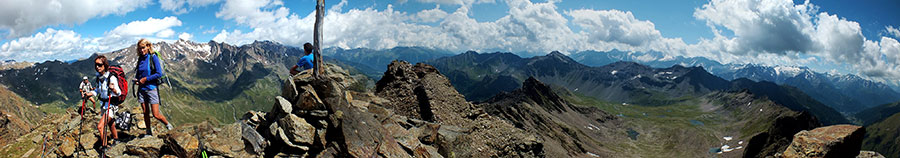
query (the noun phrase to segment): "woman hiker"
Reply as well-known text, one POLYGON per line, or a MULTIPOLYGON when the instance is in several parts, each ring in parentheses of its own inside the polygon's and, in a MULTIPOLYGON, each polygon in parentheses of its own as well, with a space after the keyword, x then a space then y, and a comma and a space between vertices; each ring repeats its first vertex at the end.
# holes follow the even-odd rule
POLYGON ((102 108, 101 115, 102 116, 97 127, 100 132, 103 147, 108 147, 107 138, 107 134, 105 130, 105 126, 109 126, 114 140, 118 139, 117 130, 113 121, 119 106, 110 102, 110 98, 122 95, 118 85, 117 77, 109 72, 109 63, 106 57, 102 55, 95 57, 94 69, 98 72, 97 77, 98 86, 95 90, 88 93, 88 97, 93 96, 98 96, 102 108))
POLYGON ((159 108, 160 102, 159 97, 158 86, 160 82, 159 80, 164 74, 162 70, 160 70, 162 66, 159 58, 152 48, 152 44, 146 39, 140 39, 136 46, 138 58, 136 65, 135 78, 139 87, 137 98, 142 108, 144 115, 144 121, 147 128, 146 136, 152 135, 152 127, 150 121, 151 111, 153 116, 158 120, 165 124, 166 128, 170 130, 174 128, 160 112, 159 108))

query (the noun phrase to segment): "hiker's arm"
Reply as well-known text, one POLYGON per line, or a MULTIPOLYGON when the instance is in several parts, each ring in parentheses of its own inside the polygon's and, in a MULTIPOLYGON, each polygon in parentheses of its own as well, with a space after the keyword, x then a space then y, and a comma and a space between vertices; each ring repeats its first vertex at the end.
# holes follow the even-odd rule
POLYGON ((111 74, 108 86, 108 90, 113 92, 113 93, 117 95, 121 95, 120 91, 118 87, 118 82, 114 75, 113 77, 111 74))
POLYGON ((150 75, 146 77, 145 82, 155 80, 163 76, 164 74, 162 70, 159 70, 163 68, 160 61, 159 60, 158 56, 152 55, 151 54, 151 58, 148 60, 151 60, 152 63, 150 63, 155 65, 156 71, 154 72, 149 72, 151 73, 150 75))
POLYGON ((300 72, 296 70, 298 67, 299 66, 295 65, 291 68, 290 69, 290 73, 291 75, 295 75, 296 74, 300 72))

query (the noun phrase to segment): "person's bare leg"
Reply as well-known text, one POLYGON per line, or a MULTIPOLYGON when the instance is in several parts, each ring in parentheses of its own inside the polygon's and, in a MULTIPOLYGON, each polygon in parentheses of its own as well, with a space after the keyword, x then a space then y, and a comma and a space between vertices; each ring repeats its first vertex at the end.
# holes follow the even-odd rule
POLYGON ((155 118, 159 120, 166 125, 169 125, 169 123, 165 117, 159 111, 159 104, 152 104, 151 106, 153 107, 152 110, 153 113, 155 118))
POLYGON ((96 102, 94 98, 93 97, 89 97, 89 99, 92 103, 94 111, 95 109, 96 111, 96 102))
POLYGON ((152 135, 152 127, 150 123, 150 118, 151 112, 149 108, 148 110, 148 106, 147 103, 141 103, 142 108, 144 115, 144 122, 146 126, 147 129, 146 130, 148 135, 152 135))
POLYGON ((106 137, 104 126, 105 128, 106 118, 108 118, 104 115, 100 120, 98 124, 98 128, 101 138, 102 142, 102 146, 105 147, 107 146, 107 135, 106 137))
POLYGON ((111 122, 109 124, 111 130, 112 136, 113 134, 113 139, 119 139, 118 135, 117 134, 117 129, 115 125, 115 123, 111 122))

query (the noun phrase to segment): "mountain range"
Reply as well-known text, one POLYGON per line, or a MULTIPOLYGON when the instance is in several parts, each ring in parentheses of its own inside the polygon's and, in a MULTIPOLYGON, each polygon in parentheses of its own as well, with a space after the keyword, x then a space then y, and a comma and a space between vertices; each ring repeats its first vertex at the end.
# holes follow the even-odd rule
POLYGON ((839 111, 848 115, 879 105, 894 102, 900 100, 900 93, 887 84, 873 81, 851 74, 840 75, 816 72, 806 67, 788 66, 765 66, 753 64, 724 64, 702 57, 671 57, 658 52, 626 52, 615 50, 605 52, 589 51, 578 52, 570 55, 575 60, 588 66, 600 66, 619 61, 633 61, 653 67, 669 67, 673 65, 694 66, 701 66, 711 73, 724 79, 729 80, 745 78, 757 81, 767 81, 795 87, 819 101, 839 111))
POLYGON ((568 57, 558 52, 552 52, 548 55, 523 58, 507 53, 491 53, 481 54, 474 52, 468 52, 459 55, 431 60, 426 62, 433 65, 447 75, 450 80, 467 97, 476 100, 480 98, 492 96, 503 91, 510 91, 519 87, 499 84, 500 83, 524 81, 527 76, 532 76, 546 83, 563 87, 570 91, 592 97, 604 101, 653 106, 667 105, 681 102, 705 95, 715 91, 736 91, 747 90, 761 97, 766 97, 793 110, 800 111, 809 111, 827 125, 850 122, 833 109, 811 98, 795 88, 787 86, 782 86, 766 81, 760 82, 744 79, 730 81, 722 79, 707 72, 701 67, 685 67, 678 65, 667 68, 654 68, 632 62, 618 62, 598 67, 592 67, 583 65, 568 57), (492 85, 502 85, 496 87, 492 85))

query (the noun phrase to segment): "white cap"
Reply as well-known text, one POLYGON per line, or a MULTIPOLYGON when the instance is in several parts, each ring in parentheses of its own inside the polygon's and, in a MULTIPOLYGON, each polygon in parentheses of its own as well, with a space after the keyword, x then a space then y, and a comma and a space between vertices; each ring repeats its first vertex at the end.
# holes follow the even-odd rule
POLYGON ((84 75, 83 80, 88 80, 88 78, 89 77, 85 76, 84 75))

